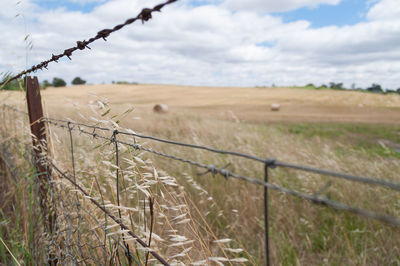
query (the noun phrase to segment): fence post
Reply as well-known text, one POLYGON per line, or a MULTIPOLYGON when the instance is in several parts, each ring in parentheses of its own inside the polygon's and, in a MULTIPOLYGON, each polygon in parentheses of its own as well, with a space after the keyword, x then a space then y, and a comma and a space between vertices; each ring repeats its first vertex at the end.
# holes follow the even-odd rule
MULTIPOLYGON (((268 189, 265 185, 264 188, 264 211, 265 235, 265 243, 266 261, 266 265, 269 266, 270 266, 269 246, 269 233, 268 204, 268 189)), ((268 169, 270 165, 270 162, 267 160, 265 164, 265 167, 264 172, 265 170, 264 181, 266 183, 268 183, 268 169)))
POLYGON ((29 119, 32 136, 33 148, 35 156, 35 165, 38 172, 39 183, 39 193, 41 204, 46 226, 51 234, 53 231, 53 225, 56 217, 55 212, 51 213, 48 205, 49 173, 43 158, 47 153, 47 140, 45 124, 42 120, 43 116, 43 111, 41 99, 39 83, 37 77, 32 78, 28 76, 25 78, 26 90, 26 96, 28 108, 29 119))

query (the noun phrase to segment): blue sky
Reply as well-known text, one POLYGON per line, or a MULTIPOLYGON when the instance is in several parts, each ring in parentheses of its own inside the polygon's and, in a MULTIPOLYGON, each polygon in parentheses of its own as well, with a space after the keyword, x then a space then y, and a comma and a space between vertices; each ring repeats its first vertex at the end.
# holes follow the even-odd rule
MULTIPOLYGON (((365 20, 365 15, 368 10, 368 1, 364 0, 343 0, 337 5, 323 4, 313 7, 304 7, 285 12, 271 12, 270 15, 281 17, 284 22, 292 22, 300 20, 305 20, 311 23, 312 27, 316 28, 328 26, 338 26, 353 25, 365 20)), ((82 1, 60 0, 35 0, 36 3, 43 8, 49 10, 51 9, 64 8, 70 11, 79 11, 85 13, 89 13, 97 6, 101 5, 103 1, 82 1)), ((211 5, 214 3, 218 4, 218 1, 197 0, 193 1, 187 1, 189 5, 196 6, 211 5)))
POLYGON ((84 13, 88 13, 92 11, 95 7, 100 5, 103 3, 95 1, 90 2, 82 1, 58 0, 36 0, 34 2, 44 9, 49 10, 53 9, 64 8, 69 11, 79 11, 84 13))
POLYGON ((343 0, 337 5, 322 4, 316 7, 305 7, 288 12, 272 13, 274 15, 279 16, 283 18, 284 22, 292 22, 298 20, 306 20, 310 22, 312 27, 316 28, 328 26, 337 26, 354 25, 363 21, 365 21, 365 16, 368 10, 368 5, 367 1, 363 0, 343 0))

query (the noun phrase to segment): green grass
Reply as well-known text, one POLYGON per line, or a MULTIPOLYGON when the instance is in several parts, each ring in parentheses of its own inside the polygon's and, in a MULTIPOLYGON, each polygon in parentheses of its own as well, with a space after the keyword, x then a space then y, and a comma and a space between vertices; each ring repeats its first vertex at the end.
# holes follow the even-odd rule
MULTIPOLYGON (((295 123, 291 124, 282 124, 277 127, 283 132, 309 139, 319 138, 327 140, 334 140, 343 144, 348 144, 357 151, 365 153, 370 156, 379 156, 387 158, 400 158, 400 153, 397 147, 400 143, 400 126, 392 125, 353 124, 345 123, 295 123), (382 144, 382 140, 389 143, 389 145, 382 144)), ((335 148, 338 155, 345 152, 342 147, 339 146, 335 148)))

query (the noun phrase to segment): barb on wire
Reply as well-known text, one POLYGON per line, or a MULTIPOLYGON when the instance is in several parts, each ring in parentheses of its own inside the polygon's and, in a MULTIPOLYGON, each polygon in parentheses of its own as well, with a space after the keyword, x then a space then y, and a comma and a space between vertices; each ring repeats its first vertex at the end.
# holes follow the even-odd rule
MULTIPOLYGON (((244 158, 264 163, 268 163, 270 168, 278 167, 287 168, 320 174, 352 181, 373 185, 381 186, 395 190, 400 192, 400 184, 391 182, 387 180, 353 175, 320 169, 312 167, 297 165, 295 164, 282 162, 274 159, 265 159, 251 155, 232 151, 220 150, 204 146, 196 145, 173 141, 135 133, 131 133, 122 131, 118 131, 119 134, 124 135, 148 139, 169 144, 210 151, 211 152, 222 154, 226 154, 244 158)), ((67 120, 48 118, 44 118, 44 121, 50 122, 68 123, 79 126, 90 128, 94 130, 110 131, 113 129, 80 123, 72 122, 67 120)), ((3 105, 17 112, 26 113, 7 105, 3 105)), ((101 137, 97 134, 91 134, 95 137, 101 137)))
MULTIPOLYGON (((320 174, 343 179, 355 182, 358 182, 373 185, 381 186, 395 190, 400 192, 400 184, 391 182, 387 180, 353 175, 320 169, 312 167, 304 166, 288 163, 282 162, 278 160, 272 159, 265 159, 251 155, 238 152, 222 150, 212 148, 204 146, 197 145, 178 142, 139 134, 135 133, 131 133, 122 131, 118 131, 119 134, 124 135, 148 139, 164 143, 198 149, 206 150, 214 153, 225 154, 231 155, 244 158, 251 160, 260 162, 268 164, 270 168, 277 168, 275 167, 287 168, 320 174)), ((104 131, 111 131, 111 129, 107 128, 84 124, 71 122, 73 124, 94 129, 98 129, 104 131)), ((50 118, 45 118, 46 121, 51 122, 49 121, 56 122, 67 123, 70 121, 50 118)), ((98 137, 97 133, 95 137, 98 137)))
MULTIPOLYGON (((341 203, 330 200, 318 194, 311 195, 281 187, 274 184, 268 183, 258 179, 236 174, 224 168, 219 168, 214 165, 208 165, 191 160, 160 152, 152 149, 146 148, 134 142, 134 144, 102 136, 98 134, 84 130, 80 126, 103 130, 112 130, 110 129, 70 122, 73 124, 79 125, 77 129, 73 129, 90 136, 108 141, 111 143, 114 141, 131 147, 135 149, 144 151, 163 157, 189 164, 204 169, 208 172, 216 175, 218 174, 227 178, 231 177, 255 184, 264 186, 270 189, 282 192, 290 195, 299 197, 308 200, 313 203, 327 206, 334 209, 349 212, 388 223, 393 225, 400 226, 400 220, 394 217, 382 214, 378 214, 373 212, 355 207, 348 206, 341 203)), ((283 167, 329 175, 359 182, 383 186, 400 191, 400 184, 394 183, 384 180, 361 177, 327 171, 310 167, 298 166, 297 165, 284 163, 273 159, 264 159, 263 162, 270 167, 283 167)), ((63 124, 59 124, 59 122, 66 123, 70 121, 44 118, 46 122, 62 128, 67 128, 67 126, 63 124)), ((136 136, 139 134, 132 134, 118 131, 119 134, 132 135, 136 136)))
MULTIPOLYGON (((248 182, 256 185, 260 185, 279 192, 304 199, 309 201, 312 203, 329 207, 333 209, 348 212, 383 222, 391 225, 400 226, 400 219, 392 216, 377 213, 359 208, 358 207, 348 206, 342 203, 331 200, 318 194, 311 195, 283 187, 257 179, 242 175, 236 174, 224 168, 219 168, 212 164, 208 165, 191 160, 164 153, 148 148, 143 147, 142 145, 129 143, 124 141, 116 140, 116 142, 134 148, 135 150, 139 150, 147 152, 166 158, 189 164, 204 169, 209 173, 218 174, 226 178, 230 177, 248 182)), ((84 134, 93 136, 93 133, 79 128, 79 131, 84 134)), ((112 138, 109 138, 101 136, 96 136, 99 138, 110 142, 112 138)), ((270 159, 269 161, 269 168, 275 160, 270 159)), ((53 124, 56 122, 48 122, 53 124)))
POLYGON ((165 2, 157 5, 152 8, 144 8, 136 17, 128 19, 123 23, 118 25, 111 29, 104 29, 100 31, 93 37, 87 40, 77 41, 75 46, 64 50, 64 52, 57 55, 52 54, 51 58, 31 67, 31 68, 23 71, 16 75, 12 77, 8 78, 0 84, 1 87, 14 80, 21 78, 22 76, 38 70, 47 69, 49 63, 54 62, 58 63, 58 60, 64 57, 68 57, 70 60, 73 53, 77 50, 91 49, 88 45, 99 39, 102 39, 106 41, 106 39, 110 34, 119 30, 126 26, 131 24, 138 20, 142 21, 143 23, 151 19, 153 12, 161 12, 162 8, 167 5, 174 3, 179 0, 169 0, 165 2))

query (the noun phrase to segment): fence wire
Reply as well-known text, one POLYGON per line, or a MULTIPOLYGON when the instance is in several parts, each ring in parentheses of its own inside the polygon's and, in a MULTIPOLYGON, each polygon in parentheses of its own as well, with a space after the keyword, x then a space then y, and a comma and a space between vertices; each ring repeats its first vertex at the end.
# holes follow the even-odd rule
MULTIPOLYGON (((48 254, 47 263, 51 265, 61 264, 110 265, 141 265, 141 261, 137 259, 137 244, 146 250, 145 265, 155 260, 164 265, 169 265, 168 260, 177 256, 182 256, 183 252, 167 259, 151 248, 153 224, 153 199, 149 197, 150 221, 146 221, 146 200, 142 200, 144 204, 143 210, 144 228, 146 232, 146 222, 150 223, 149 237, 141 237, 143 232, 134 232, 133 223, 129 226, 121 212, 120 196, 121 192, 120 182, 124 177, 120 169, 119 146, 125 145, 136 151, 142 151, 168 159, 181 162, 205 170, 200 175, 222 176, 226 179, 233 178, 264 187, 264 197, 266 240, 266 262, 269 266, 268 221, 268 203, 267 188, 336 210, 347 212, 395 226, 400 226, 400 218, 371 211, 332 200, 321 195, 324 190, 329 187, 329 183, 314 194, 309 194, 268 182, 268 170, 276 168, 284 168, 324 175, 354 182, 382 187, 400 192, 400 184, 388 180, 342 173, 306 166, 283 162, 273 158, 263 158, 248 154, 232 151, 217 149, 205 146, 170 140, 133 132, 127 132, 101 126, 45 117, 40 121, 68 131, 70 147, 72 173, 69 174, 47 157, 35 159, 44 161, 51 173, 60 178, 50 179, 50 195, 51 207, 57 215, 54 221, 54 230, 47 230, 46 235, 48 254), (106 202, 102 195, 102 190, 96 176, 93 176, 100 194, 93 198, 92 191, 94 184, 84 186, 81 172, 77 170, 73 135, 74 131, 114 145, 116 186, 112 193, 115 198, 117 209, 108 209, 106 202), (265 171, 265 181, 236 173, 216 164, 207 164, 179 156, 163 152, 137 144, 136 138, 145 139, 170 145, 206 151, 219 154, 243 158, 263 164, 265 171), (116 225, 120 228, 119 235, 111 231, 116 225), (126 136, 129 140, 123 140, 117 136, 126 136), (133 241, 135 245, 129 245, 128 241, 133 241), (149 253, 155 258, 149 260, 149 253), (104 216, 104 222, 98 218, 104 216)), ((150 8, 145 8, 136 16, 110 29, 103 29, 90 39, 76 42, 76 45, 36 65, 13 76, 8 77, 0 83, 0 87, 37 70, 47 69, 49 64, 65 57, 71 60, 72 54, 78 50, 92 49, 88 45, 100 39, 105 40, 113 33, 139 20, 143 23, 151 19, 154 12, 160 12, 166 6, 179 0, 169 0, 150 8)), ((2 106, 17 113, 28 114, 8 105, 2 106)), ((207 259, 201 262, 211 262, 207 259)))
MULTIPOLYGON (((148 152, 159 156, 195 166, 206 170, 205 174, 209 173, 213 176, 220 175, 228 179, 230 177, 266 187, 270 189, 307 200, 315 204, 323 205, 333 209, 348 212, 397 226, 400 226, 400 219, 387 215, 376 213, 356 207, 346 205, 329 199, 316 193, 316 195, 312 195, 289 189, 273 184, 265 182, 259 179, 237 174, 224 168, 220 168, 213 164, 209 165, 173 155, 161 152, 148 148, 136 143, 130 143, 123 141, 115 140, 114 136, 121 132, 117 130, 113 130, 112 136, 106 137, 100 135, 94 132, 90 132, 82 129, 80 124, 75 130, 95 138, 101 139, 110 143, 119 143, 131 147, 136 150, 148 152)), ((359 177, 351 180, 371 184, 371 180, 374 180, 373 184, 382 186, 397 190, 398 190, 399 184, 393 183, 387 181, 381 182, 381 180, 376 179, 366 179, 369 181, 359 177)), ((60 124, 46 118, 44 119, 48 123, 61 128, 66 128, 66 124, 60 124)), ((263 160, 267 167, 272 167, 278 163, 273 159, 263 160)), ((326 174, 329 171, 321 170, 326 174)), ((89 127, 97 129, 94 125, 89 127)), ((308 169, 308 167, 303 167, 304 169, 308 169)))
MULTIPOLYGON (((49 167, 57 172, 57 174, 68 181, 77 189, 89 200, 99 209, 103 212, 124 230, 138 243, 143 247, 149 249, 149 253, 153 255, 161 264, 166 265, 170 264, 160 255, 156 252, 150 249, 150 247, 140 238, 132 231, 130 229, 127 225, 122 222, 122 220, 114 215, 101 204, 92 197, 90 195, 83 187, 78 184, 70 177, 62 171, 51 161, 47 160, 49 167)), ((123 247, 127 247, 125 243, 124 243, 123 247)), ((129 249, 126 249, 127 253, 129 253, 129 249)), ((89 258, 92 260, 94 258, 89 258)), ((104 243, 103 245, 102 247, 104 247, 104 243)), ((79 230, 80 228, 76 229, 79 230)), ((68 231, 71 232, 71 230, 68 231)))
MULTIPOLYGON (((197 167, 205 171, 199 175, 221 176, 227 179, 233 178, 240 180, 302 199, 314 204, 376 220, 394 226, 400 226, 400 218, 345 204, 322 196, 320 192, 309 194, 270 183, 267 179, 263 180, 235 173, 224 167, 220 167, 215 164, 207 164, 149 148, 137 143, 135 138, 148 139, 170 145, 203 150, 214 153, 240 157, 263 164, 265 168, 265 174, 268 175, 268 170, 278 167, 289 168, 342 178, 346 180, 377 186, 399 191, 399 184, 385 180, 345 174, 282 162, 275 159, 264 159, 252 155, 231 151, 221 150, 199 145, 184 143, 141 134, 122 131, 116 129, 65 120, 45 117, 41 120, 48 125, 48 129, 53 126, 66 132, 70 142, 71 168, 70 174, 64 171, 50 159, 46 159, 46 164, 55 175, 60 177, 51 180, 51 200, 57 213, 54 232, 47 232, 48 250, 48 263, 53 264, 59 263, 64 264, 106 265, 111 264, 122 265, 126 262, 130 265, 141 265, 134 253, 137 247, 129 245, 126 241, 128 236, 145 249, 160 263, 164 265, 169 265, 169 261, 154 250, 150 249, 150 245, 132 230, 121 213, 119 200, 120 190, 119 184, 120 168, 118 155, 120 147, 124 146, 129 147, 136 151, 143 151, 151 154, 197 167), (93 140, 99 140, 106 149, 108 144, 114 146, 113 152, 115 157, 117 187, 115 193, 118 210, 107 210, 107 205, 102 196, 93 197, 88 190, 89 185, 83 186, 79 184, 83 179, 77 177, 83 173, 76 169, 75 161, 73 132, 88 136, 93 140), (118 225, 122 233, 118 235, 109 234, 112 224, 118 225), (99 220, 103 213, 104 220, 99 220), (123 135, 127 138, 117 138, 123 135), (128 140, 133 137, 133 143, 128 140)), ((27 113, 9 105, 3 105, 3 108, 20 114, 27 115, 27 113)), ((100 195, 101 189, 96 177, 95 177, 100 195)), ((265 219, 266 226, 268 229, 268 219, 265 219)), ((269 255, 268 246, 267 248, 267 262, 269 255)), ((267 205, 266 201, 265 210, 267 215, 267 205)), ((268 244, 268 233, 265 238, 268 244)))
MULTIPOLYGON (((400 191, 400 184, 391 182, 387 180, 382 179, 359 176, 331 171, 308 166, 297 165, 297 164, 283 162, 276 159, 267 159, 243 153, 232 151, 222 150, 199 145, 191 144, 168 140, 146 135, 121 131, 117 130, 118 134, 152 140, 168 144, 185 147, 204 150, 215 153, 236 156, 267 164, 272 168, 277 167, 287 168, 320 174, 343 179, 355 182, 357 182, 385 187, 398 191, 400 191)), ((113 129, 80 123, 72 122, 67 120, 48 118, 44 118, 44 121, 63 127, 66 125, 57 124, 56 122, 65 124, 69 124, 92 129, 95 131, 90 132, 79 129, 82 133, 91 134, 92 136, 110 140, 109 138, 105 138, 96 133, 95 130, 107 131, 114 132, 113 129)))
MULTIPOLYGON (((267 168, 282 167, 289 168, 337 177, 356 182, 375 185, 388 188, 393 190, 400 191, 400 184, 381 179, 364 177, 334 172, 306 166, 302 166, 289 163, 281 162, 275 159, 264 159, 255 156, 237 152, 221 150, 203 146, 172 141, 136 133, 131 133, 103 127, 73 122, 68 120, 49 118, 45 117, 43 121, 60 128, 70 131, 74 130, 86 135, 112 143, 125 145, 137 150, 148 152, 159 156, 195 166, 207 170, 203 174, 209 173, 213 176, 219 175, 227 178, 234 178, 257 185, 261 185, 270 189, 307 200, 315 204, 327 206, 333 209, 348 212, 397 226, 400 226, 400 219, 392 216, 377 213, 356 207, 346 205, 329 199, 317 193, 312 195, 283 187, 254 178, 237 174, 225 168, 216 166, 215 164, 206 164, 147 148, 135 142, 131 143, 119 140, 115 137, 119 134, 134 137, 149 139, 173 145, 182 146, 190 148, 206 150, 212 152, 222 154, 227 154, 244 158, 263 163, 267 168), (112 133, 110 137, 106 137, 96 133, 96 130, 104 131, 112 133), (82 129, 84 127, 94 130, 92 132, 82 129)), ((27 114, 11 106, 5 105, 8 109, 27 114)))

